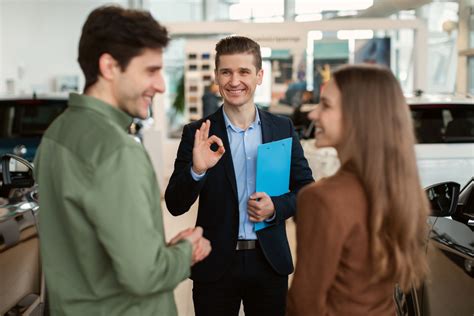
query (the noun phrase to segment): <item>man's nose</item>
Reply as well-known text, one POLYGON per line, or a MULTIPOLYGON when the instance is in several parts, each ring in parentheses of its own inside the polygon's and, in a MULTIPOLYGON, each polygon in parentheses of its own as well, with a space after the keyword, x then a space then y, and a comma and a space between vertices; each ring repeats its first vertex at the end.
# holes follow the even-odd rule
POLYGON ((240 84, 240 76, 237 74, 233 74, 231 77, 231 82, 230 80, 231 85, 236 86, 240 84))
POLYGON ((164 93, 166 88, 165 86, 165 82, 163 76, 160 74, 158 74, 154 79, 153 84, 153 88, 156 92, 160 93, 164 93))

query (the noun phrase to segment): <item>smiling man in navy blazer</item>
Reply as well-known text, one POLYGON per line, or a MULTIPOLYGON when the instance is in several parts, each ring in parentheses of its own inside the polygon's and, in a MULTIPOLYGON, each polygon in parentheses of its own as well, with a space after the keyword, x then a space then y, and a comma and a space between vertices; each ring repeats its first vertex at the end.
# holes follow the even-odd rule
POLYGON ((288 275, 294 270, 285 228, 285 220, 294 215, 296 210, 296 193, 305 185, 313 181, 312 174, 290 120, 258 109, 253 100, 256 87, 261 84, 263 75, 260 47, 256 42, 246 37, 234 36, 223 39, 216 44, 216 81, 224 101, 223 106, 208 117, 185 126, 175 162, 175 168, 166 191, 165 198, 169 211, 175 216, 186 213, 199 196, 197 224, 204 228, 204 236, 210 240, 213 250, 207 259, 192 268, 194 309, 197 316, 228 316, 237 315, 242 300, 246 315, 284 315, 288 285, 288 275), (255 192, 257 147, 261 144, 282 139, 293 137, 290 177, 290 193, 269 197, 265 192, 255 192), (254 222, 266 221, 270 224, 267 228, 254 232, 254 222))

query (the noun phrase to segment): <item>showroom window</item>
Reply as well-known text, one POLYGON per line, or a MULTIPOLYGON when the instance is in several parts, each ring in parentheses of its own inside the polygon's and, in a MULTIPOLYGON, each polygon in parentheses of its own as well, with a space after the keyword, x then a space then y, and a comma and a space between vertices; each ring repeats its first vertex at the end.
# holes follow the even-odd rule
POLYGON ((453 93, 455 90, 456 72, 457 56, 457 40, 458 34, 455 26, 458 21, 458 16, 459 4, 456 2, 434 2, 421 8, 418 16, 427 21, 429 34, 428 41, 428 74, 427 91, 431 93, 453 93))

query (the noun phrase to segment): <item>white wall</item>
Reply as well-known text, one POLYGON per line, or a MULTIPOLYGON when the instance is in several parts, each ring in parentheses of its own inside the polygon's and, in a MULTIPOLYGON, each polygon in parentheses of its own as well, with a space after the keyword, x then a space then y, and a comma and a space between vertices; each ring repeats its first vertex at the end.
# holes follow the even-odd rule
MULTIPOLYGON (((68 75, 77 75, 80 79, 80 88, 83 88, 83 77, 77 61, 77 49, 81 28, 88 14, 97 6, 115 1, 67 0, 0 0, 0 94, 6 93, 5 80, 11 78, 15 80, 16 93, 47 92, 54 91, 54 81, 57 76, 68 75)), ((126 7, 127 0, 116 2, 126 7)))
MULTIPOLYGON (((0 96, 6 92, 6 79, 14 79, 16 93, 51 92, 55 90, 55 80, 57 76, 72 75, 78 76, 80 80, 79 88, 82 89, 84 80, 79 66, 77 62, 77 49, 81 28, 87 16, 94 8, 107 3, 116 3, 128 8, 131 0, 0 0, 0 96)), ((202 4, 188 1, 174 0, 144 0, 144 9, 149 9, 157 19, 166 23, 171 20, 178 21, 192 20, 197 21, 202 18, 202 4)), ((219 16, 223 16, 227 9, 219 7, 219 16)))

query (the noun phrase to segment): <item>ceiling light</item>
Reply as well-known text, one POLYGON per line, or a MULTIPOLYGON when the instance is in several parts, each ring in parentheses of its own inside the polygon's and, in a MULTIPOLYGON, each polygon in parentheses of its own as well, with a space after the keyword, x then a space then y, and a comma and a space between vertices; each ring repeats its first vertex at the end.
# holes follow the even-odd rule
POLYGON ((372 30, 339 30, 341 31, 337 31, 337 38, 341 40, 358 39, 372 39, 374 34, 372 30))
POLYGON ((364 10, 372 6, 374 1, 372 0, 301 0, 296 2, 296 14, 315 12, 328 11, 337 11, 360 10, 364 10))

